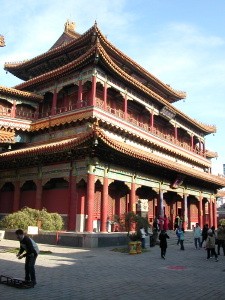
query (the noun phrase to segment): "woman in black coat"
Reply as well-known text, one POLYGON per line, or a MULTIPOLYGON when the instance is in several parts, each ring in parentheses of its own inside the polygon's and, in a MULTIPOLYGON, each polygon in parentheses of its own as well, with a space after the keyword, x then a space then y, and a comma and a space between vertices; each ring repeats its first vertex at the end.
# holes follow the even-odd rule
POLYGON ((165 230, 162 230, 160 234, 159 235, 160 244, 161 252, 161 256, 164 260, 165 258, 167 246, 167 239, 171 238, 167 235, 167 234, 165 230))

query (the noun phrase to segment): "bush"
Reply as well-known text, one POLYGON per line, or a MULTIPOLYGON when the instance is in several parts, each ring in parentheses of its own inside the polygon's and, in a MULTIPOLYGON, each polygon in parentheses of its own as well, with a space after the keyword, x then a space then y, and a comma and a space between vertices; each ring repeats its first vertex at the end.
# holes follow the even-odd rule
POLYGON ((225 219, 220 219, 219 222, 219 224, 224 225, 225 225, 225 219))
POLYGON ((28 226, 37 226, 39 222, 40 226, 41 224, 40 228, 44 230, 53 231, 61 230, 63 227, 63 220, 61 216, 59 214, 55 213, 49 213, 45 210, 47 209, 38 210, 26 207, 21 210, 17 212, 8 215, 3 218, 0 222, 0 228, 9 229, 15 229, 20 228, 26 231, 28 226))

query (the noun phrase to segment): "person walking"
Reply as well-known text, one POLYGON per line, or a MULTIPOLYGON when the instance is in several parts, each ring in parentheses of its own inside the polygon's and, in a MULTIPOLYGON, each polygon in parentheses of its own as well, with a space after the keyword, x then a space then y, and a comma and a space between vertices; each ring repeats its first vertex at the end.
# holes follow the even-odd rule
POLYGON ((215 256, 215 261, 218 262, 218 258, 217 254, 215 250, 215 233, 214 235, 212 229, 209 229, 208 232, 208 236, 206 240, 207 257, 207 261, 208 260, 210 259, 210 255, 215 256))
POLYGON ((174 232, 180 225, 180 218, 178 214, 175 219, 174 226, 174 232))
POLYGON ((167 239, 169 239, 170 238, 166 232, 165 230, 161 230, 160 234, 159 235, 160 244, 161 252, 161 258, 165 259, 166 252, 167 246, 167 239))
POLYGON ((15 231, 15 233, 20 243, 20 247, 19 251, 17 255, 18 259, 21 259, 25 257, 25 284, 32 286, 36 285, 36 281, 35 266, 36 259, 39 253, 39 249, 37 245, 32 239, 25 235, 24 234, 23 230, 19 229, 15 231))
POLYGON ((202 237, 201 246, 202 247, 204 242, 206 241, 208 234, 209 227, 208 224, 205 224, 203 227, 202 233, 202 237))
POLYGON ((145 229, 142 225, 140 228, 141 239, 142 245, 142 249, 143 249, 147 248, 145 246, 145 242, 146 236, 149 234, 147 234, 145 229))
POLYGON ((223 253, 225 257, 225 252, 224 237, 225 234, 223 226, 220 224, 218 225, 217 234, 217 255, 220 255, 220 248, 224 249, 223 250, 223 253))
POLYGON ((179 227, 178 235, 179 233, 180 247, 181 245, 180 250, 184 250, 184 229, 182 226, 181 230, 179 227))
POLYGON ((180 232, 181 232, 179 227, 177 228, 176 229, 177 243, 178 246, 180 243, 180 232))
POLYGON ((201 246, 201 239, 202 231, 199 225, 199 223, 196 223, 196 226, 194 228, 194 240, 195 248, 198 249, 198 245, 200 250, 201 246))

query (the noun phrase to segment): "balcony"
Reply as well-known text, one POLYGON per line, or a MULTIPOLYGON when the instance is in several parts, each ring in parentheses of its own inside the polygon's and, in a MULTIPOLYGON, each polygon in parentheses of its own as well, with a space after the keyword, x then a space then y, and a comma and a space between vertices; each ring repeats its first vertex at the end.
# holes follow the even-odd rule
MULTIPOLYGON (((192 149, 191 145, 185 142, 175 138, 173 134, 167 130, 163 128, 153 127, 149 126, 145 123, 140 122, 133 117, 127 116, 126 122, 138 127, 139 128, 160 138, 178 146, 186 150, 194 153, 204 157, 207 155, 204 151, 199 151, 199 149, 192 149)), ((79 103, 62 107, 57 107, 53 115, 51 115, 51 109, 41 113, 34 112, 30 112, 22 109, 16 111, 15 118, 28 120, 33 121, 40 119, 46 118, 51 116, 55 118, 56 116, 68 113, 75 112, 79 109, 79 110, 83 108, 88 107, 88 101, 82 101, 79 103)), ((125 116, 124 112, 120 109, 113 108, 108 106, 104 110, 103 102, 97 99, 96 104, 97 107, 119 118, 125 122, 125 116)), ((11 108, 6 108, 0 111, 0 117, 8 117, 12 118, 13 113, 11 108)))

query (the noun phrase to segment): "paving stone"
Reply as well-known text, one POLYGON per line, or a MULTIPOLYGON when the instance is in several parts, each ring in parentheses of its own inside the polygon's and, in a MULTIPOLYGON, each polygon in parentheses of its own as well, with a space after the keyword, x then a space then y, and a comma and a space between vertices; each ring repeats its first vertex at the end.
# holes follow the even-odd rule
MULTIPOLYGON (((159 245, 148 249, 148 251, 139 255, 130 255, 127 253, 123 253, 111 251, 113 247, 93 249, 84 249, 45 245, 39 244, 40 250, 53 252, 51 254, 39 255, 37 260, 36 267, 37 279, 38 283, 33 289, 21 290, 0 284, 0 300, 16 300, 19 298, 25 300, 50 300, 54 299, 67 300, 73 299, 80 300, 109 300, 113 299, 122 300, 146 299, 157 300, 191 300, 203 299, 206 300, 223 299, 225 294, 225 287, 224 283, 225 271, 225 257, 220 255, 217 263, 213 258, 207 262, 205 249, 195 250, 192 232, 185 233, 185 250, 181 251, 179 246, 176 243, 177 239, 174 231, 167 232, 171 238, 168 242, 168 247, 165 261, 161 259, 159 245)), ((1 274, 13 275, 15 277, 23 277, 24 273, 24 260, 18 260, 14 253, 6 252, 2 251, 0 257, 0 270, 1 274)), ((0 240, 0 249, 13 248, 18 248, 18 241, 0 240)))

